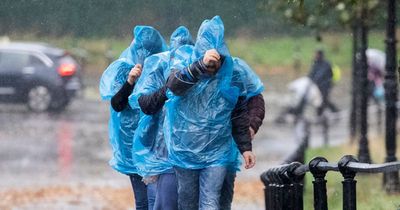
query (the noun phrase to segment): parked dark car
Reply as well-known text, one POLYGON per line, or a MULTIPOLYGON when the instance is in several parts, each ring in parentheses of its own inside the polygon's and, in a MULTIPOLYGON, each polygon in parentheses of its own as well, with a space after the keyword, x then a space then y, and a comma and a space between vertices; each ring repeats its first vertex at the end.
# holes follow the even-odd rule
POLYGON ((81 68, 74 58, 65 50, 43 43, 30 43, 10 42, 8 43, 0 44, 0 102, 5 103, 26 103, 29 109, 36 112, 40 112, 50 110, 59 111, 65 109, 71 100, 82 87, 81 78, 81 68))

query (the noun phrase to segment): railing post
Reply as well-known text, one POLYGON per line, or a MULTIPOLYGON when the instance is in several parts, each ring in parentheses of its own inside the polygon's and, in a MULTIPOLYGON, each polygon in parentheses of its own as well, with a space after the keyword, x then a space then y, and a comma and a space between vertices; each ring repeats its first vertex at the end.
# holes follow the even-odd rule
POLYGON ((265 186, 264 193, 265 191, 265 206, 266 210, 303 210, 303 186, 301 183, 304 178, 304 174, 297 175, 293 172, 299 167, 303 165, 298 162, 293 162, 293 163, 285 165, 281 167, 269 169, 261 175, 261 179, 265 186))
MULTIPOLYGON (((392 162, 397 161, 396 155, 397 119, 397 108, 396 104, 398 100, 398 89, 396 67, 396 59, 397 55, 396 46, 397 41, 396 38, 396 4, 395 0, 389 0, 387 3, 388 16, 387 21, 386 54, 386 64, 385 87, 386 109, 386 131, 385 135, 386 149, 386 153, 387 155, 385 161, 388 162, 392 162)), ((400 192, 399 172, 384 173, 384 182, 385 188, 388 193, 395 193, 400 192)))
POLYGON ((304 206, 303 205, 303 193, 304 193, 303 189, 304 177, 306 175, 295 175, 294 172, 297 168, 301 166, 302 164, 298 162, 295 162, 290 164, 289 168, 287 170, 287 175, 291 183, 290 185, 291 189, 291 208, 289 209, 298 210, 303 210, 304 206))
POLYGON ((338 166, 341 173, 344 178, 344 181, 342 181, 343 189, 343 210, 356 210, 356 180, 354 180, 354 178, 356 174, 356 172, 352 171, 347 168, 348 163, 351 162, 358 162, 354 157, 350 155, 345 155, 347 156, 342 157, 340 161, 338 162, 338 166))
POLYGON ((323 162, 328 162, 326 158, 320 157, 316 157, 311 160, 309 164, 309 168, 314 178, 313 184, 314 190, 314 209, 317 210, 326 210, 328 209, 327 204, 326 183, 327 182, 325 179, 326 171, 322 171, 317 168, 318 163, 323 162))
POLYGON ((367 36, 367 25, 366 21, 367 15, 366 9, 367 5, 366 1, 360 1, 361 11, 361 33, 360 58, 360 84, 359 88, 360 92, 360 97, 359 101, 360 105, 360 134, 359 147, 359 151, 358 155, 360 162, 367 163, 371 163, 370 154, 369 152, 368 141, 368 94, 366 90, 368 89, 368 70, 366 53, 368 37, 367 36))
POLYGON ((271 169, 265 172, 260 176, 261 180, 264 184, 265 188, 264 190, 265 194, 265 202, 266 210, 271 210, 275 209, 275 205, 276 185, 277 180, 276 182, 274 175, 274 172, 271 171, 271 169))
POLYGON ((284 199, 284 195, 285 193, 283 189, 284 185, 283 184, 279 184, 278 187, 278 194, 277 198, 279 206, 278 204, 278 208, 275 209, 278 210, 283 210, 286 208, 283 208, 285 202, 284 199))
POLYGON ((272 210, 276 209, 276 205, 275 202, 276 202, 275 198, 277 191, 276 193, 277 186, 276 188, 276 184, 272 184, 270 185, 271 187, 271 192, 270 190, 271 195, 270 196, 269 195, 270 199, 268 202, 270 207, 270 210, 272 210))
POLYGON ((269 199, 270 201, 270 191, 271 187, 270 184, 266 184, 268 185, 265 185, 264 192, 265 205, 265 209, 267 210, 271 209, 269 205, 270 204, 269 199))
POLYGON ((293 209, 298 210, 303 210, 304 203, 303 202, 303 195, 304 189, 303 187, 304 185, 300 183, 296 183, 295 185, 294 183, 295 195, 294 199, 295 203, 295 208, 293 209))

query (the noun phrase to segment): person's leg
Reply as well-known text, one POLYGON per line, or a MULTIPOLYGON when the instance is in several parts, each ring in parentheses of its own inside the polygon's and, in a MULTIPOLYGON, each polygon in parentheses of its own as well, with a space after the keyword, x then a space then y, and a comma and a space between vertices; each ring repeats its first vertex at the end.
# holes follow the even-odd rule
POLYGON ((199 170, 195 170, 185 169, 177 167, 173 168, 175 169, 176 177, 178 185, 178 209, 181 210, 185 210, 198 209, 199 205, 199 170))
POLYGON ((200 170, 200 187, 199 204, 199 210, 219 210, 220 206, 219 205, 221 190, 227 171, 227 167, 211 167, 200 170))
POLYGON ((328 108, 332 111, 330 112, 339 112, 339 110, 335 104, 333 104, 328 98, 327 104, 328 108))
POLYGON ((159 175, 159 178, 157 182, 157 188, 156 199, 155 203, 154 210, 174 210, 178 209, 178 199, 177 182, 176 178, 175 173, 167 173, 159 175))
POLYGON ((320 117, 321 117, 323 112, 327 106, 328 95, 327 97, 327 95, 323 95, 322 97, 322 101, 321 105, 317 108, 317 116, 320 117))
POLYGON ((157 182, 152 182, 154 183, 147 184, 147 190, 148 206, 148 210, 153 210, 154 208, 156 198, 157 182))
POLYGON ((142 177, 136 174, 132 174, 130 175, 129 175, 134 193, 136 210, 148 210, 147 188, 147 187, 142 181, 142 177))
POLYGON ((233 198, 234 192, 234 184, 236 176, 236 172, 230 171, 228 171, 225 177, 222 187, 221 191, 220 204, 220 210, 230 210, 233 198))
POLYGON ((327 107, 324 107, 330 110, 330 111, 334 113, 339 111, 339 110, 336 106, 336 105, 331 102, 330 97, 330 90, 329 92, 324 98, 325 102, 325 106, 327 107))

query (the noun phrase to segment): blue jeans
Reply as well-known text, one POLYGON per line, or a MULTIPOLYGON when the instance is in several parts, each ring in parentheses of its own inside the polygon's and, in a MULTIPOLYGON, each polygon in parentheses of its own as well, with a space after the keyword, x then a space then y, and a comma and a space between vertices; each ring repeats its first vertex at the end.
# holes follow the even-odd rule
POLYGON ((221 190, 224 179, 227 172, 227 167, 212 167, 201 169, 191 170, 193 169, 186 169, 175 167, 176 175, 178 183, 178 204, 179 210, 190 210, 194 209, 205 210, 219 210, 219 203, 221 190))
POLYGON ((234 184, 236 176, 236 172, 234 172, 228 171, 225 177, 221 191, 220 204, 220 210, 231 210, 231 206, 233 198, 234 190, 234 184))
POLYGON ((142 177, 136 174, 132 174, 130 175, 129 175, 135 198, 135 202, 136 210, 153 210, 154 203, 155 197, 155 185, 149 184, 149 186, 146 186, 142 181, 142 177))
POLYGON ((155 203, 156 199, 157 183, 156 181, 155 183, 151 183, 147 185, 147 190, 148 206, 148 210, 153 210, 154 208, 155 203))
POLYGON ((178 201, 177 182, 175 174, 176 173, 167 173, 159 175, 157 182, 157 188, 155 205, 154 210, 177 210, 178 208, 178 201))

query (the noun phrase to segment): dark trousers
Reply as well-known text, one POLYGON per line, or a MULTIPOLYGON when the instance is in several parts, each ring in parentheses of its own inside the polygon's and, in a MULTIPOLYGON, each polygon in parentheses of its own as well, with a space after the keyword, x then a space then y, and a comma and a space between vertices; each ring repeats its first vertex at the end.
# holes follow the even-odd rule
POLYGON ((164 174, 159 175, 157 182, 156 199, 154 207, 154 210, 177 210, 178 208, 178 201, 177 182, 175 173, 166 173, 164 174))
POLYGON ((155 184, 151 184, 147 185, 141 180, 143 179, 140 175, 136 174, 133 174, 129 175, 134 194, 136 210, 153 210, 154 206, 155 198, 155 194, 156 188, 155 184))
POLYGON ((317 111, 317 115, 320 116, 321 116, 323 112, 325 109, 329 109, 333 112, 337 112, 338 110, 338 109, 329 99, 328 95, 324 95, 322 98, 322 103, 320 107, 318 107, 317 111))
POLYGON ((132 174, 130 175, 129 175, 134 194, 136 210, 148 210, 148 204, 147 191, 147 187, 142 181, 142 177, 136 174, 132 174))
POLYGON ((221 191, 220 204, 220 210, 231 210, 231 205, 233 200, 234 190, 234 184, 236 176, 236 172, 234 172, 228 171, 225 177, 221 191))

